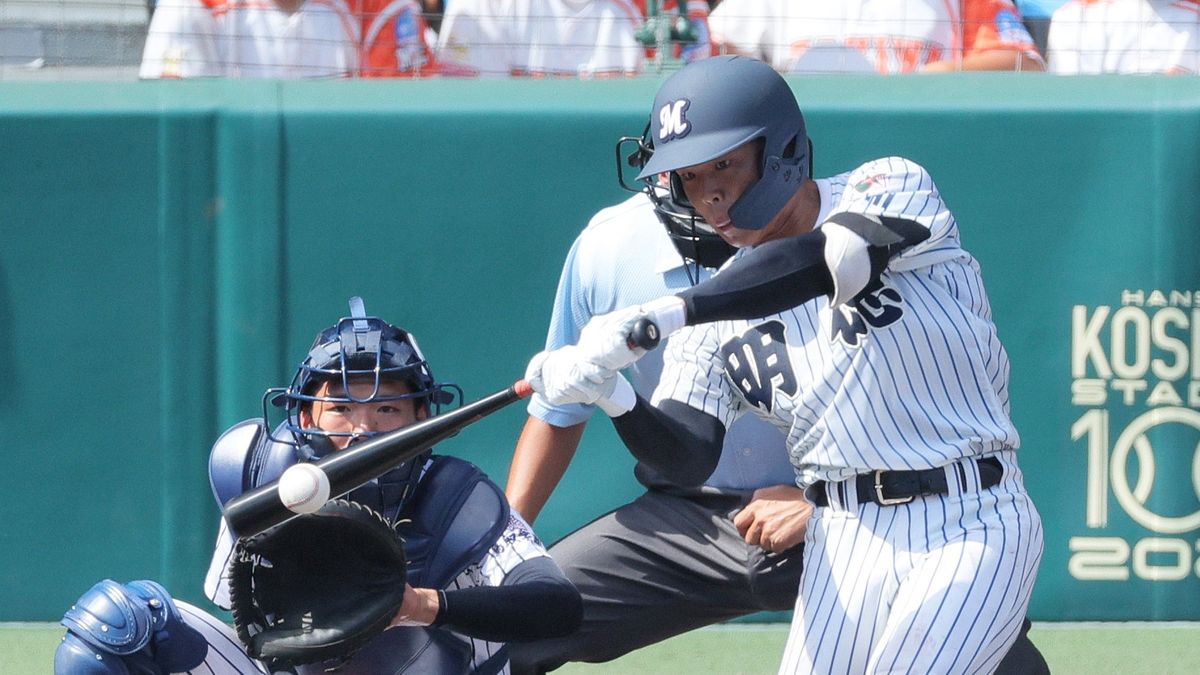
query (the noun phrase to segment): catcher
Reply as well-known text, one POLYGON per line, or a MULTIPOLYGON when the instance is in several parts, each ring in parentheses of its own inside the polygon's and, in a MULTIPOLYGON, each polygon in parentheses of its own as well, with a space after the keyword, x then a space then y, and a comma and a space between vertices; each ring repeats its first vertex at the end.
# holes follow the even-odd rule
MULTIPOLYGON (((55 656, 55 674, 137 675, 176 672, 215 673, 344 673, 350 675, 414 673, 508 673, 507 641, 558 637, 576 630, 581 620, 581 598, 523 519, 511 510, 500 489, 470 462, 427 452, 309 514, 300 516, 253 537, 236 541, 222 521, 205 586, 206 595, 218 606, 232 610, 236 630, 200 609, 170 597, 160 585, 145 580, 121 584, 106 579, 87 591, 63 617, 68 630, 55 656)), ((209 475, 218 504, 277 478, 291 464, 318 459, 376 435, 420 421, 463 396, 457 386, 436 382, 412 334, 366 313, 360 298, 351 298, 351 315, 319 333, 289 386, 266 391, 263 418, 244 421, 225 431, 213 446, 209 475), (272 430, 265 414, 270 404, 284 408, 286 418, 272 430)))

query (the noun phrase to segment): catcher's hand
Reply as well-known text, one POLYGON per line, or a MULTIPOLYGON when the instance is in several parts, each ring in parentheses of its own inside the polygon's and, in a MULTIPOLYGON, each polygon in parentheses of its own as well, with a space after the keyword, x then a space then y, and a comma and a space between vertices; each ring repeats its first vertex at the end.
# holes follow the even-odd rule
POLYGON ((230 590, 234 622, 238 634, 252 657, 283 665, 297 665, 350 656, 387 627, 404 602, 406 566, 402 544, 394 530, 371 508, 352 502, 334 499, 313 514, 301 515, 253 537, 239 540, 230 573, 230 590))
POLYGON ((440 607, 440 598, 437 590, 426 588, 415 588, 408 584, 405 593, 404 604, 392 620, 389 626, 429 626, 436 620, 440 607))

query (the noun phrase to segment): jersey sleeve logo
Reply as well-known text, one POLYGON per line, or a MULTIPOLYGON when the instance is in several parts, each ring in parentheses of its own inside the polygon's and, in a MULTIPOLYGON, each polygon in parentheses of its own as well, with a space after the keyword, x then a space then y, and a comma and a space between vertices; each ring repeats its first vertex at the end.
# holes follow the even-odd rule
POLYGON ((865 193, 874 186, 883 184, 888 176, 882 172, 866 177, 854 185, 854 189, 861 193, 865 193))
POLYGON ((722 345, 721 350, 726 366, 726 375, 749 404, 767 412, 772 410, 774 392, 777 390, 788 395, 794 395, 797 391, 797 384, 784 337, 785 325, 779 321, 770 321, 751 328, 722 345))
POLYGON ((660 129, 658 134, 660 141, 664 142, 683 137, 687 135, 691 129, 690 123, 686 118, 685 114, 690 106, 690 99, 680 99, 662 106, 659 112, 660 129))
POLYGON ((835 342, 840 342, 849 347, 858 347, 871 328, 880 329, 895 323, 900 320, 904 312, 902 297, 896 290, 884 284, 882 279, 877 279, 850 303, 832 309, 831 328, 831 339, 835 342))

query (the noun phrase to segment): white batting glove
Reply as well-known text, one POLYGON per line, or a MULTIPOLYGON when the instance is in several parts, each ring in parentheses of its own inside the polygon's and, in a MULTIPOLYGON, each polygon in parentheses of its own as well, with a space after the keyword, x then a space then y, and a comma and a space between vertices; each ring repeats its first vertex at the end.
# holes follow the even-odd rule
POLYGON ((578 345, 582 357, 593 364, 614 371, 622 369, 635 362, 646 353, 644 349, 638 348, 630 349, 628 342, 629 332, 635 322, 644 315, 640 306, 632 306, 606 314, 594 316, 582 329, 578 345))
POLYGON ((562 405, 576 403, 593 404, 611 395, 617 387, 617 372, 601 367, 583 358, 578 346, 568 345, 552 351, 544 351, 534 356, 527 367, 525 379, 535 391, 541 394, 553 405, 562 405))
POLYGON ((582 330, 578 345, 584 358, 597 365, 615 371, 627 367, 642 357, 647 350, 629 344, 629 335, 635 323, 642 318, 649 318, 658 326, 660 335, 664 337, 684 326, 685 307, 682 299, 674 295, 664 296, 644 305, 629 307, 610 313, 593 317, 582 330))

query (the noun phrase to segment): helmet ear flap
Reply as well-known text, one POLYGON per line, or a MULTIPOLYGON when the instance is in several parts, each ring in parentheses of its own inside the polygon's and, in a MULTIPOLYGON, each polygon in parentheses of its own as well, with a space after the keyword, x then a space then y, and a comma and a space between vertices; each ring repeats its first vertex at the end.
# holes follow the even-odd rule
POLYGON ((786 146, 782 155, 783 159, 790 159, 796 157, 797 147, 797 143, 802 137, 807 146, 807 154, 802 156, 807 158, 807 169, 805 175, 809 177, 813 177, 813 143, 811 137, 808 137, 806 133, 799 133, 791 139, 786 146))

